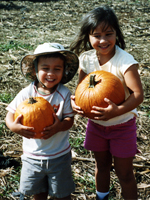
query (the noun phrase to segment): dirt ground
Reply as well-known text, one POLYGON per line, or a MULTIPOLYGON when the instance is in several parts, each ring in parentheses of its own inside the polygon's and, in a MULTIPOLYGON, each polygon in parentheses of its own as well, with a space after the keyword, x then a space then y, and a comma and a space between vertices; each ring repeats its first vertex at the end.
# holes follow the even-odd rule
MULTIPOLYGON (((119 18, 120 24, 124 34, 126 43, 126 51, 132 54, 140 64, 139 70, 144 90, 144 101, 138 108, 139 117, 137 119, 137 139, 138 147, 141 153, 136 156, 134 160, 134 170, 138 188, 139 199, 146 200, 150 199, 150 131, 150 69, 150 14, 150 0, 82 0, 58 0, 36 1, 32 0, 20 1, 10 0, 4 1, 0 0, 0 95, 9 93, 12 99, 23 87, 29 84, 22 76, 20 72, 20 61, 23 56, 31 52, 36 48, 38 44, 46 42, 56 42, 60 43, 67 49, 77 33, 82 16, 89 11, 101 5, 107 4, 113 8, 119 18)), ((72 148, 74 153, 72 165, 76 186, 76 190, 72 197, 74 199, 95 199, 94 172, 95 163, 92 153, 84 150, 83 145, 83 140, 85 136, 86 120, 80 119, 82 118, 76 115, 74 124, 71 130, 71 141, 81 138, 78 145, 72 142, 72 148)), ((15 134, 9 131, 5 124, 4 117, 5 119, 7 102, 1 100, 0 105, 0 150, 4 156, 9 156, 20 161, 22 139, 15 134)), ((16 175, 14 168, 0 169, 0 199, 16 199, 11 194, 13 190, 17 190, 16 183, 10 179, 10 174, 16 175), (8 184, 10 191, 8 191, 8 184)), ((112 165, 111 176, 111 180, 110 199, 122 199, 120 185, 112 165)), ((77 84, 78 74, 72 80, 67 85, 73 94, 77 84)))

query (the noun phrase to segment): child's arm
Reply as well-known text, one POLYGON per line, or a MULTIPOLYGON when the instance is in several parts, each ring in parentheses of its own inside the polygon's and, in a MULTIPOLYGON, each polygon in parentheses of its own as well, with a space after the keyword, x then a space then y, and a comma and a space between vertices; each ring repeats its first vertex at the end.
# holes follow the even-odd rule
MULTIPOLYGON (((84 116, 84 113, 80 107, 75 104, 75 96, 73 95, 71 95, 71 105, 74 112, 82 116, 84 116)), ((79 84, 87 74, 79 67, 79 84)))
POLYGON ((74 120, 74 117, 67 117, 65 118, 61 121, 60 121, 55 113, 54 112, 54 117, 55 121, 54 124, 48 127, 45 127, 43 133, 42 131, 43 137, 40 139, 47 139, 49 138, 58 132, 63 131, 65 131, 71 128, 73 124, 74 120))
POLYGON ((82 81, 87 74, 79 67, 79 83, 82 81))
POLYGON ((126 70, 124 76, 127 87, 130 89, 131 93, 127 100, 125 102, 118 106, 109 100, 107 99, 104 100, 109 104, 107 108, 104 108, 93 106, 93 110, 90 112, 95 113, 95 118, 93 119, 101 120, 105 120, 105 121, 117 116, 121 115, 130 111, 137 107, 143 100, 143 91, 141 82, 139 74, 137 69, 138 67, 139 66, 135 64, 126 70))
POLYGON ((30 138, 34 138, 35 134, 36 133, 32 132, 30 131, 35 129, 32 127, 23 126, 20 122, 20 121, 22 117, 22 115, 18 116, 16 120, 14 122, 14 114, 10 112, 8 112, 6 116, 6 124, 7 126, 11 131, 16 133, 20 135, 30 139, 30 138))

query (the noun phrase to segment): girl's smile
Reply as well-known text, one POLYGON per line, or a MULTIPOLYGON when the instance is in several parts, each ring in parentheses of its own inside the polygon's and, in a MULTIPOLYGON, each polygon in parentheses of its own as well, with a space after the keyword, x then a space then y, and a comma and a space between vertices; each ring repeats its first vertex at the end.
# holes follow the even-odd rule
POLYGON ((99 61, 101 65, 105 63, 112 58, 115 53, 116 35, 116 31, 109 26, 106 29, 104 23, 100 23, 102 24, 99 24, 92 34, 89 35, 89 39, 92 46, 96 51, 97 49, 97 56, 98 54, 99 61))
POLYGON ((45 93, 51 93, 55 90, 57 86, 60 82, 63 76, 64 66, 64 62, 61 58, 57 57, 50 57, 48 58, 40 57, 38 61, 38 74, 39 80, 46 86, 44 87, 43 88, 39 81, 37 88, 38 86, 38 90, 45 93))

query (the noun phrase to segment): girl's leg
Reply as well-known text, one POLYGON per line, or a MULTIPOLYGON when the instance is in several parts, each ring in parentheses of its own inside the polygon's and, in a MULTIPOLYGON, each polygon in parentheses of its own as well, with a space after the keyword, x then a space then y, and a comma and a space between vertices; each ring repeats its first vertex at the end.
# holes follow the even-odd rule
POLYGON ((56 198, 56 200, 71 200, 71 195, 68 196, 63 198, 56 198))
POLYGON ((48 194, 48 192, 44 192, 42 193, 41 193, 34 195, 33 200, 47 200, 48 194))
POLYGON ((124 199, 132 199, 136 200, 137 198, 137 186, 135 178, 133 172, 133 158, 122 158, 114 157, 114 162, 115 170, 120 182, 122 189, 124 199))
POLYGON ((110 152, 108 151, 104 151, 102 152, 94 152, 96 163, 95 176, 96 186, 96 190, 100 192, 107 192, 109 191, 110 179, 110 172, 112 161, 112 156, 110 152))

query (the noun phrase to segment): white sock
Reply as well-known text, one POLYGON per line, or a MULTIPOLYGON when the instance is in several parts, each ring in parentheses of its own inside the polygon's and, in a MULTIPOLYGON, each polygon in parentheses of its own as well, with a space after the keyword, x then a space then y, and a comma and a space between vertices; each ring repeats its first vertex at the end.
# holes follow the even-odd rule
POLYGON ((103 198, 109 194, 109 191, 104 193, 102 192, 96 191, 97 197, 98 195, 99 200, 103 200, 103 198))

